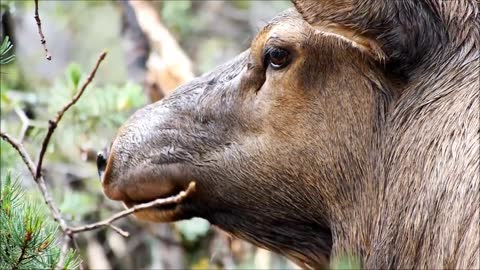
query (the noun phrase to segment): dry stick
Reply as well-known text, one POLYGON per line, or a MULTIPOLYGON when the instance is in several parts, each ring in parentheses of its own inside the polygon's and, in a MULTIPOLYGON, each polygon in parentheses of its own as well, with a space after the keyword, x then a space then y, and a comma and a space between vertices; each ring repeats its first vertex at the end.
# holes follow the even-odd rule
POLYGON ((122 236, 126 238, 127 237, 129 237, 129 232, 125 231, 122 229, 112 224, 107 224, 108 228, 109 227, 116 232, 122 236))
MULTIPOLYGON (((53 201, 52 197, 50 196, 43 177, 41 175, 42 165, 45 153, 50 141, 52 135, 66 111, 77 102, 93 79, 102 61, 105 59, 107 52, 104 51, 97 60, 95 66, 77 93, 62 109, 58 111, 54 119, 48 121, 49 127, 46 135, 42 143, 42 147, 39 154, 38 162, 34 176, 33 174, 34 179, 38 184, 44 196, 45 201, 55 219, 59 224, 63 232, 69 237, 73 244, 76 244, 74 237, 70 229, 61 215, 60 211, 53 201)), ((58 266, 61 267, 66 253, 62 253, 58 266)))
POLYGON ((38 32, 40 36, 40 40, 43 47, 45 51, 46 57, 46 59, 50 61, 52 58, 52 57, 49 53, 47 48, 46 43, 45 37, 42 30, 41 25, 41 21, 38 10, 38 0, 35 0, 35 15, 34 17, 36 21, 38 28, 38 32))
POLYGON ((18 142, 9 135, 5 133, 0 131, 0 138, 1 138, 12 146, 19 154, 24 162, 27 166, 32 176, 35 177, 35 165, 24 147, 20 142, 18 142))
MULTIPOLYGON (((59 270, 65 270, 64 266, 65 262, 66 255, 68 251, 68 248, 71 242, 75 250, 79 250, 79 248, 75 238, 70 235, 64 235, 64 240, 60 253, 61 255, 57 264, 56 269, 59 270)), ((84 270, 83 266, 82 261, 80 261, 78 266, 79 270, 84 270)))
POLYGON ((186 190, 181 192, 174 196, 166 198, 162 198, 149 202, 141 204, 136 205, 131 208, 125 210, 114 215, 109 218, 102 221, 74 228, 70 228, 71 233, 75 234, 80 232, 87 231, 106 226, 113 226, 110 224, 119 219, 132 214, 139 211, 158 206, 172 204, 176 204, 181 202, 192 193, 195 189, 195 182, 190 182, 186 190))
POLYGON ((99 66, 106 56, 107 52, 104 51, 99 57, 94 68, 75 96, 63 108, 57 112, 56 116, 53 120, 49 120, 49 127, 46 135, 43 141, 41 150, 40 150, 37 167, 36 169, 35 180, 39 179, 41 175, 41 172, 44 155, 49 144, 52 135, 63 116, 66 111, 77 102, 84 92, 86 88, 92 81, 97 71, 99 66))
MULTIPOLYGON (((80 249, 78 244, 76 240, 77 239, 73 237, 71 238, 74 249, 78 251, 78 253, 80 253, 80 249)), ((79 268, 79 270, 83 270, 85 269, 83 265, 83 261, 80 261, 78 266, 79 268)), ((62 256, 64 260, 66 253, 63 253, 62 256)), ((65 269, 60 269, 63 270, 65 269)))
POLYGON ((54 218, 59 224, 63 232, 71 236, 71 233, 65 221, 62 217, 60 211, 54 202, 48 191, 45 180, 41 175, 42 165, 44 157, 45 152, 48 145, 51 137, 58 123, 61 119, 63 115, 72 105, 76 103, 83 93, 86 88, 92 80, 100 64, 104 59, 106 55, 106 52, 103 52, 98 59, 94 68, 87 79, 84 83, 81 88, 71 101, 64 106, 57 114, 54 120, 49 120, 49 128, 45 137, 43 141, 39 156, 37 167, 33 167, 30 169, 36 172, 33 176, 39 187, 46 203, 50 210, 54 218))
POLYGON ((72 239, 69 235, 64 235, 64 238, 62 247, 60 251, 60 254, 62 254, 59 259, 58 264, 57 262, 57 268, 59 268, 58 266, 60 266, 64 265, 65 261, 65 257, 63 254, 65 254, 68 252, 68 248, 71 240, 73 241, 73 237, 72 239))

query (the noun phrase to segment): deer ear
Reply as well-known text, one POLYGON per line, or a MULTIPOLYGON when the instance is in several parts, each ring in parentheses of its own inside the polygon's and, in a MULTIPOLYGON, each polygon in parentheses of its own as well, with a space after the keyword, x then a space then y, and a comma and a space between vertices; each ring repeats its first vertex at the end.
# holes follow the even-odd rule
POLYGON ((336 36, 351 43, 353 47, 355 47, 368 54, 378 61, 385 61, 387 57, 381 47, 379 42, 374 36, 365 34, 367 29, 362 29, 358 23, 360 18, 355 18, 353 13, 357 7, 353 0, 291 0, 302 17, 317 30, 324 33, 336 36))
POLYGON ((306 21, 313 25, 324 23, 326 19, 329 19, 334 13, 338 14, 336 15, 345 14, 349 12, 353 6, 352 0, 292 0, 293 3, 298 12, 299 12, 306 21))

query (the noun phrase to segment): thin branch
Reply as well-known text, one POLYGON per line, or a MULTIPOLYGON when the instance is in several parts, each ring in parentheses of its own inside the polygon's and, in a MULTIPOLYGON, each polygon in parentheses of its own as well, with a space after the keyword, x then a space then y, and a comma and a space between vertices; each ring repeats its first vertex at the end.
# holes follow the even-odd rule
POLYGON ((71 233, 75 234, 80 232, 87 231, 95 229, 106 226, 111 226, 111 223, 119 219, 132 214, 139 211, 158 206, 172 204, 180 203, 181 202, 194 191, 195 187, 195 182, 190 182, 189 185, 185 191, 182 191, 178 194, 174 196, 166 198, 162 198, 149 202, 141 204, 136 205, 131 208, 125 210, 116 214, 105 220, 98 222, 74 228, 70 228, 71 233))
POLYGON ((36 21, 38 29, 38 32, 40 36, 40 41, 45 51, 46 57, 46 59, 50 61, 52 58, 52 57, 49 53, 46 43, 45 37, 42 30, 41 25, 41 21, 38 10, 38 0, 35 0, 35 15, 34 17, 36 21))
POLYGON ((49 192, 44 179, 45 178, 41 177, 37 180, 37 183, 43 196, 45 202, 50 210, 55 221, 58 222, 62 231, 68 235, 70 235, 69 229, 67 224, 66 223, 66 222, 61 215, 59 208, 56 206, 49 192))
POLYGON ((29 170, 33 177, 35 177, 35 165, 24 147, 20 142, 18 142, 9 135, 6 133, 0 131, 0 137, 5 141, 11 145, 19 154, 24 162, 27 166, 29 170))
POLYGON ((60 121, 67 110, 76 103, 83 94, 88 85, 90 84, 94 77, 101 63, 105 58, 108 52, 104 51, 99 57, 94 68, 75 96, 61 109, 57 112, 56 116, 53 120, 49 120, 49 127, 46 135, 43 141, 41 150, 40 150, 37 167, 36 168, 36 173, 34 177, 36 181, 40 178, 43 160, 45 153, 50 141, 51 137, 57 126, 60 121))
MULTIPOLYGON (((78 253, 78 254, 80 253, 80 249, 78 244, 76 238, 71 235, 72 243, 74 248, 78 253)), ((78 266, 79 270, 84 270, 85 268, 83 264, 84 264, 83 260, 80 260, 78 266)), ((66 254, 66 253, 62 255, 63 256, 67 255, 66 254)))
POLYGON ((130 233, 126 231, 125 231, 118 227, 112 224, 107 224, 107 226, 108 226, 113 230, 122 236, 126 238, 129 237, 130 233))
POLYGON ((65 263, 65 254, 67 254, 69 245, 70 245, 70 241, 72 240, 69 235, 64 235, 64 238, 62 247, 60 253, 63 256, 60 256, 59 261, 58 261, 56 269, 61 269, 62 267, 65 263))

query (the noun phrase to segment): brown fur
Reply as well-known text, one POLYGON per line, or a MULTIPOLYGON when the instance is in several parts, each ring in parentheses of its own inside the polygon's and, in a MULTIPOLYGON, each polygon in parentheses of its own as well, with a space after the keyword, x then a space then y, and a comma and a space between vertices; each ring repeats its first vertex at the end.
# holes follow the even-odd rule
POLYGON ((173 194, 184 188, 192 178, 197 182, 197 192, 184 203, 140 213, 141 218, 157 221, 169 221, 198 216, 237 236, 287 256, 305 267, 324 268, 336 256, 350 254, 358 256, 364 268, 479 268, 479 118, 479 30, 478 5, 473 1, 439 1, 296 0, 297 11, 288 11, 280 15, 259 33, 249 50, 236 59, 180 88, 170 97, 138 111, 122 128, 113 144, 103 182, 106 195, 130 205, 173 194), (288 49, 293 57, 289 66, 279 71, 265 66, 262 56, 266 48, 272 46, 288 49))

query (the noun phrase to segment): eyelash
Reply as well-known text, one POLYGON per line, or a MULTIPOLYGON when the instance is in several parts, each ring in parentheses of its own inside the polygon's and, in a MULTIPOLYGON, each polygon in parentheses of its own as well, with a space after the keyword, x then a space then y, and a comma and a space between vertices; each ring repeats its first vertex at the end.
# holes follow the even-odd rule
POLYGON ((276 70, 277 70, 281 69, 285 67, 290 63, 291 57, 290 52, 287 50, 283 48, 277 47, 269 47, 264 50, 263 57, 263 63, 265 68, 271 67, 272 68, 276 70), (280 59, 280 60, 284 60, 283 63, 277 64, 273 63, 272 61, 271 54, 274 52, 281 53, 279 54, 285 53, 284 59, 280 59))

